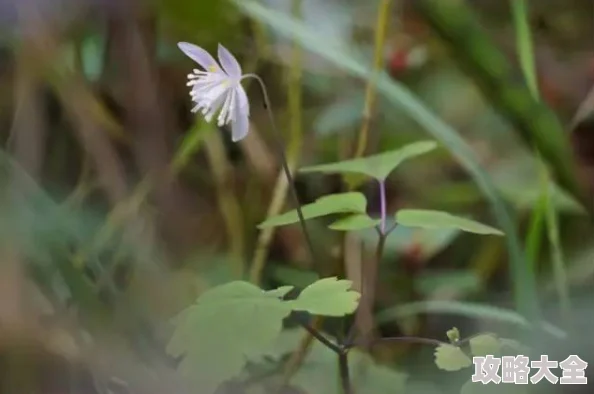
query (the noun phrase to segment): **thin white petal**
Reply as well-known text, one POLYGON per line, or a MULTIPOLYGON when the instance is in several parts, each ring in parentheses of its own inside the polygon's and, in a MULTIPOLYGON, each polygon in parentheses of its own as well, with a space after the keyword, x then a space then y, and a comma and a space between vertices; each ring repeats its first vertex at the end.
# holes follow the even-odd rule
POLYGON ((240 110, 244 111, 245 112, 248 117, 250 112, 249 101, 247 95, 243 87, 239 84, 235 87, 237 101, 236 103, 240 110))
POLYGON ((241 67, 236 59, 223 45, 219 44, 218 47, 218 57, 222 67, 227 74, 232 78, 238 80, 240 77, 241 79, 242 71, 241 67))
POLYGON ((249 118, 246 116, 240 116, 234 118, 232 122, 232 141, 237 142, 243 139, 247 136, 249 129, 249 118))
POLYGON ((234 89, 235 95, 235 105, 233 109, 232 128, 232 141, 235 142, 242 140, 247 134, 249 130, 249 106, 245 92, 241 86, 234 89))
POLYGON ((237 103, 237 93, 236 89, 233 89, 230 95, 231 99, 229 103, 229 107, 227 113, 226 121, 225 123, 227 124, 233 121, 235 114, 235 110, 237 103))
POLYGON ((178 46, 186 55, 198 63, 204 70, 210 71, 214 71, 221 70, 215 59, 205 50, 193 44, 185 42, 179 42, 178 46))

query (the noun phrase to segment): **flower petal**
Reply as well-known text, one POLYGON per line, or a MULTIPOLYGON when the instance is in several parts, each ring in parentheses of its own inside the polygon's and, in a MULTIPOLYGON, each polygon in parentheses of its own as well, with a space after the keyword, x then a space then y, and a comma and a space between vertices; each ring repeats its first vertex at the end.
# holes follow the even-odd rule
POLYGON ((236 105, 239 110, 245 112, 246 116, 250 117, 249 116, 250 112, 249 101, 246 93, 244 89, 241 85, 237 85, 234 89, 236 93, 236 105))
POLYGON ((216 71, 221 70, 215 59, 205 50, 193 44, 185 42, 179 42, 178 46, 186 55, 198 63, 204 70, 209 71, 216 71))
POLYGON ((247 136, 249 129, 249 118, 246 116, 240 116, 233 119, 232 124, 232 141, 237 142, 243 139, 247 136))
POLYGON ((240 79, 242 74, 242 69, 235 57, 223 46, 220 43, 218 46, 218 57, 221 64, 224 70, 231 78, 236 79, 240 79))
POLYGON ((235 142, 239 141, 246 137, 249 131, 249 103, 244 89, 240 86, 234 89, 235 95, 235 104, 233 110, 234 111, 232 119, 232 141, 235 142))

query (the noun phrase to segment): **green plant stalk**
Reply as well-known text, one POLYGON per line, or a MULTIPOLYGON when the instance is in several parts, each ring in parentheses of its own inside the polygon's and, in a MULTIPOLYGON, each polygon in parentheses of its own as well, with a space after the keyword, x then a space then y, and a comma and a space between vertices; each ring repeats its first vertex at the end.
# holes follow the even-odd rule
MULTIPOLYGON (((556 210, 552 200, 553 185, 546 164, 540 160, 541 195, 539 203, 534 211, 530 229, 529 240, 533 242, 527 246, 533 249, 527 249, 529 261, 534 271, 538 254, 538 245, 535 239, 540 239, 543 225, 546 225, 548 240, 550 244, 553 264, 553 270, 562 312, 568 318, 570 305, 567 284, 567 277, 559 235, 556 210)), ((516 30, 518 55, 524 76, 529 89, 534 99, 540 100, 538 88, 536 68, 534 58, 534 51, 529 23, 527 0, 511 0, 512 12, 516 30)), ((540 151, 536 147, 537 157, 540 159, 540 151)))
POLYGON ((375 80, 379 72, 382 68, 384 64, 384 58, 383 58, 385 43, 391 0, 382 0, 379 6, 375 27, 374 50, 373 68, 366 87, 364 105, 361 128, 359 132, 354 158, 362 157, 365 153, 369 136, 369 132, 372 115, 377 95, 375 80))
POLYGON ((295 204, 300 225, 306 241, 307 246, 311 256, 312 261, 316 261, 314 248, 307 227, 294 183, 285 153, 284 147, 280 138, 280 133, 276 125, 274 115, 271 108, 271 102, 269 98, 265 83, 257 74, 247 74, 242 78, 252 78, 258 82, 263 97, 264 105, 268 114, 270 123, 275 135, 275 142, 277 146, 277 152, 279 155, 283 171, 288 181, 295 204))
MULTIPOLYGON (((367 278, 363 278, 362 294, 356 316, 356 325, 365 329, 360 333, 362 338, 362 345, 366 350, 370 350, 374 340, 373 336, 374 324, 373 306, 375 299, 375 288, 377 277, 379 264, 383 256, 386 241, 388 234, 378 230, 378 242, 376 246, 374 264, 369 266, 370 267, 367 271, 367 278)), ((354 331, 349 332, 349 342, 356 342, 354 331)))
MULTIPOLYGON (((289 128, 290 132, 287 150, 287 164, 289 172, 294 172, 298 164, 299 156, 302 144, 302 115, 301 111, 302 107, 302 49, 297 45, 293 45, 291 66, 289 70, 288 81, 288 116, 290 120, 289 128)), ((256 248, 250 270, 250 280, 255 284, 260 284, 261 273, 265 265, 271 241, 275 231, 275 227, 269 227, 261 231, 256 244, 256 248)), ((277 177, 273 191, 271 201, 267 211, 267 218, 278 215, 284 207, 289 186, 289 182, 282 168, 277 177)), ((293 6, 293 12, 298 18, 300 11, 300 0, 295 0, 293 6)))
MULTIPOLYGON (((315 252, 307 228, 293 179, 291 167, 296 164, 296 158, 300 150, 301 142, 301 72, 300 60, 301 56, 299 47, 296 51, 297 68, 296 65, 290 79, 296 86, 289 92, 290 108, 297 112, 297 118, 293 119, 291 137, 292 137, 291 146, 288 150, 295 158, 294 164, 289 164, 275 121, 265 83, 257 74, 244 74, 245 79, 253 78, 259 84, 271 126, 275 135, 275 140, 282 167, 282 173, 286 179, 286 183, 290 189, 296 208, 302 230, 312 261, 315 261, 315 252)), ((282 386, 286 384, 298 369, 306 355, 314 339, 318 339, 326 346, 336 352, 334 348, 328 345, 321 339, 318 331, 321 322, 317 320, 311 325, 302 325, 308 332, 298 349, 294 352, 285 367, 282 386)), ((300 8, 300 0, 294 0, 294 11, 300 8)), ((282 201, 283 194, 276 191, 277 201, 282 201)), ((251 275, 260 277, 255 268, 251 275)), ((265 258, 261 263, 262 270, 265 258)))
POLYGON ((345 349, 338 353, 339 373, 339 377, 342 389, 344 394, 354 394, 354 391, 351 382, 349 367, 348 362, 348 349, 345 349))
MULTIPOLYGON (((246 74, 243 78, 252 78, 258 82, 263 96, 264 105, 267 111, 272 128, 275 134, 275 141, 277 145, 277 153, 279 154, 284 174, 290 187, 295 204, 298 217, 311 257, 312 261, 316 261, 316 255, 308 231, 293 179, 285 153, 284 148, 279 136, 279 131, 276 125, 265 83, 257 74, 246 74)), ((313 342, 313 337, 317 339, 328 348, 338 354, 340 354, 342 347, 338 347, 330 346, 327 341, 322 339, 323 337, 318 330, 320 321, 314 321, 313 325, 300 323, 308 332, 309 335, 305 337, 303 343, 313 342)), ((287 364, 290 375, 284 374, 289 378, 298 368, 305 356, 305 352, 300 352, 299 350, 293 353, 299 359, 299 363, 296 365, 287 364)), ((310 345, 306 345, 299 348, 302 349, 308 349, 310 345)), ((351 382, 347 382, 349 386, 351 382)))
MULTIPOLYGON (((302 57, 302 47, 294 41, 292 51, 292 59, 288 82, 288 113, 290 121, 289 144, 287 151, 287 159, 282 170, 278 176, 271 204, 269 208, 267 217, 279 214, 284 204, 287 188, 291 187, 298 211, 303 232, 310 250, 312 259, 314 259, 314 253, 300 209, 299 203, 290 174, 297 166, 302 143, 302 57)), ((314 333, 322 327, 323 318, 316 315, 312 324, 298 346, 284 365, 282 380, 282 387, 288 385, 293 375, 297 372, 308 353, 315 337, 314 333)), ((266 237, 271 238, 276 228, 272 227, 263 230, 257 245, 262 247, 254 260, 254 276, 258 275, 257 270, 261 271, 264 266, 266 249, 262 245, 266 237)), ((301 0, 292 0, 292 11, 293 17, 299 20, 301 16, 301 10, 302 4, 301 0)))
MULTIPOLYGON (((383 54, 390 13, 391 0, 382 0, 379 6, 375 25, 374 52, 373 67, 367 82, 365 96, 361 127, 359 131, 357 143, 353 159, 362 157, 365 153, 368 144, 371 119, 377 96, 377 79, 380 74, 384 64, 383 54)), ((383 252, 383 246, 385 242, 385 235, 380 231, 376 250, 380 252, 370 266, 366 272, 362 268, 362 298, 357 313, 358 319, 356 319, 355 325, 349 333, 347 341, 353 341, 357 324, 361 324, 361 320, 369 319, 373 319, 372 307, 373 308, 377 268, 383 252), (368 277, 367 281, 365 278, 365 273, 368 277), (365 288, 363 284, 367 285, 365 288)), ((383 188, 380 188, 382 203, 383 207, 385 204, 385 187, 382 183, 383 188)), ((350 183, 348 190, 352 191, 355 185, 350 183)), ((382 217, 382 226, 385 226, 385 217, 382 217)))
MULTIPOLYGON (((378 12, 376 22, 374 42, 374 54, 373 69, 369 80, 366 87, 365 99, 363 113, 363 121, 359 133, 355 149, 354 158, 362 157, 366 150, 368 142, 371 119, 377 93, 375 78, 383 66, 383 50, 385 43, 385 39, 389 17, 389 12, 390 0, 382 0, 378 12)), ((300 343, 300 345, 292 355, 287 363, 284 378, 286 384, 291 377, 298 369, 303 360, 307 354, 313 342, 312 336, 303 339, 300 343)), ((339 378, 342 383, 343 391, 348 394, 350 390, 350 380, 348 368, 348 357, 346 353, 344 354, 339 354, 339 370, 340 374, 339 378)), ((320 327, 323 321, 323 317, 316 317, 314 321, 314 327, 320 327)), ((346 236, 343 235, 341 244, 344 250, 346 236)), ((339 260, 341 265, 336 271, 342 273, 342 260, 339 260)), ((348 336, 354 335, 354 330, 348 336)), ((370 291, 375 291, 373 287, 370 291)))
MULTIPOLYGON (((531 95, 534 99, 539 100, 539 94, 534 55, 534 51, 529 23, 528 8, 525 0, 510 0, 514 25, 516 32, 516 44, 518 57, 523 75, 531 95)), ((526 250, 528 262, 534 276, 541 242, 541 236, 545 222, 546 214, 546 205, 548 185, 549 181, 546 167, 540 159, 539 155, 538 148, 534 149, 539 160, 541 185, 541 196, 538 204, 533 211, 528 232, 526 250)))
MULTIPOLYGON (((261 281, 261 274, 264 268, 269 251, 270 244, 272 240, 275 231, 275 227, 270 227, 262 229, 257 239, 254 254, 250 268, 249 278, 252 283, 259 285, 261 281)), ((279 214, 284 206, 289 185, 282 169, 277 176, 270 203, 268 207, 266 217, 268 218, 279 214)), ((289 158, 288 167, 290 171, 294 171, 296 167, 296 161, 289 158)))

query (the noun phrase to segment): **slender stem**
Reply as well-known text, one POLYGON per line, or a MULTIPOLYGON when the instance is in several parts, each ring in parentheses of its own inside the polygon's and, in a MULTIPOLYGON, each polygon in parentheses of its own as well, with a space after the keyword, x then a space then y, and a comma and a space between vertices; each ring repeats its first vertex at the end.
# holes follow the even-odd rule
POLYGON ((381 215, 381 225, 380 223, 381 234, 384 235, 386 234, 386 193, 385 180, 379 180, 380 197, 381 215))
POLYGON ((267 111, 272 128, 275 134, 275 141, 277 145, 278 154, 280 155, 281 163, 291 190, 301 227, 309 250, 312 261, 315 261, 315 255, 312 241, 309 235, 295 186, 293 178, 291 174, 282 143, 280 138, 280 134, 276 125, 265 83, 257 74, 245 74, 242 79, 250 78, 254 78, 259 84, 263 97, 265 108, 267 111))
POLYGON ((344 394, 354 394, 353 388, 351 384, 350 373, 348 363, 348 350, 344 350, 339 353, 339 372, 340 380, 342 388, 344 394))
POLYGON ((315 338, 320 342, 331 350, 338 354, 342 354, 342 348, 321 334, 321 332, 316 329, 309 324, 304 322, 299 322, 301 326, 305 329, 315 338))
MULTIPOLYGON (((253 77, 259 84, 263 96, 264 104, 268 114, 270 122, 276 137, 277 149, 280 156, 283 169, 288 182, 291 189, 300 223, 310 254, 312 261, 315 261, 315 256, 313 244, 309 235, 295 186, 293 178, 291 174, 282 143, 280 139, 280 134, 277 129, 273 113, 271 108, 271 104, 264 81, 257 74, 246 74, 243 78, 253 77)), ((341 381, 344 389, 344 394, 353 394, 350 382, 347 359, 347 352, 343 349, 326 338, 317 330, 305 322, 300 324, 308 331, 311 336, 315 338, 331 350, 339 355, 339 361, 341 381)))
POLYGON ((356 332, 358 329, 364 343, 364 347, 369 348, 373 341, 374 320, 373 317, 373 308, 375 297, 375 290, 377 279, 377 275, 379 264, 383 255, 386 238, 386 234, 379 234, 378 242, 376 248, 375 260, 368 267, 367 274, 364 279, 361 293, 361 297, 355 318, 355 323, 352 327, 347 337, 346 344, 355 343, 356 332))
MULTIPOLYGON (((286 153, 289 172, 293 172, 297 168, 302 142, 302 60, 302 49, 298 44, 294 43, 292 52, 291 65, 288 72, 287 101, 287 108, 290 121, 289 128, 289 137, 287 141, 287 149, 286 153)), ((260 283, 263 270, 265 266, 272 240, 277 228, 273 227, 267 227, 260 232, 257 240, 249 275, 250 281, 256 285, 260 283)), ((271 198, 266 215, 267 218, 280 214, 285 205, 290 184, 283 170, 280 170, 277 175, 271 198)), ((296 18, 300 18, 300 0, 293 0, 293 12, 296 18)))
POLYGON ((418 337, 388 337, 384 338, 379 338, 372 343, 387 342, 401 342, 418 343, 430 345, 435 346, 439 346, 448 343, 434 339, 418 337))
POLYGON ((357 312, 355 323, 347 335, 346 344, 352 343, 355 339, 357 327, 362 328, 360 333, 370 345, 373 340, 373 307, 375 296, 375 289, 379 264, 381 260, 387 236, 395 227, 395 225, 386 233, 386 216, 387 218, 385 180, 379 180, 381 220, 380 227, 376 227, 378 234, 378 243, 376 249, 375 261, 368 265, 368 270, 363 281, 362 295, 357 312))

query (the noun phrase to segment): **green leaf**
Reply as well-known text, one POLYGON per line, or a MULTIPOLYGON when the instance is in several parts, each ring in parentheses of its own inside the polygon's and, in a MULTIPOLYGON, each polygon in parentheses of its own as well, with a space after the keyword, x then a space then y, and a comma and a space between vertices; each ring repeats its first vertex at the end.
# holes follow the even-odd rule
POLYGON ((319 172, 326 173, 355 173, 364 174, 376 179, 382 181, 400 164, 406 160, 429 152, 437 147, 436 143, 432 141, 423 141, 409 144, 400 149, 362 158, 349 160, 333 163, 306 167, 298 170, 303 173, 319 172))
POLYGON ((472 365, 471 359, 458 347, 450 344, 442 344, 436 348, 434 355, 435 357, 434 362, 439 369, 447 371, 457 371, 468 367, 472 365))
MULTIPOLYGON (((365 197, 362 193, 356 192, 350 192, 346 193, 340 193, 322 197, 312 203, 302 206, 303 215, 305 220, 324 216, 337 213, 365 213, 367 202, 365 197)), ((292 210, 280 215, 274 216, 269 218, 257 227, 261 229, 271 227, 281 226, 299 222, 299 218, 296 210, 292 210)))
POLYGON ((330 225, 329 228, 333 230, 345 231, 349 231, 365 229, 373 227, 379 224, 382 221, 379 219, 375 219, 371 218, 366 214, 357 214, 340 219, 330 225))
POLYGON ((357 307, 360 296, 358 292, 351 290, 352 281, 346 280, 339 280, 335 277, 321 279, 315 282, 304 289, 296 300, 291 301, 291 307, 293 310, 306 311, 314 315, 333 316, 340 317, 354 312, 357 307))
POLYGON ((527 385, 501 384, 493 384, 495 383, 484 384, 480 382, 473 382, 470 378, 461 388, 460 394, 508 394, 506 393, 515 394, 526 394, 530 392, 528 389, 527 385))
POLYGON ((494 228, 472 220, 455 216, 446 212, 431 210, 425 210, 403 209, 396 213, 395 219, 398 224, 408 227, 418 227, 428 229, 436 229, 453 228, 468 232, 479 234, 500 235, 505 235, 499 230, 494 228))
POLYGON ((492 334, 481 334, 472 338, 469 342, 470 346, 470 350, 473 356, 482 356, 491 355, 495 357, 499 357, 501 353, 501 344, 496 336, 492 334))
POLYGON ((260 357, 275 341, 282 328, 282 321, 290 312, 290 305, 274 296, 275 292, 266 292, 247 282, 235 281, 211 289, 201 295, 195 304, 184 311, 174 319, 175 329, 173 336, 167 347, 168 353, 175 357, 184 356, 179 368, 185 374, 194 379, 203 393, 214 393, 220 384, 239 375, 248 360, 260 357))

